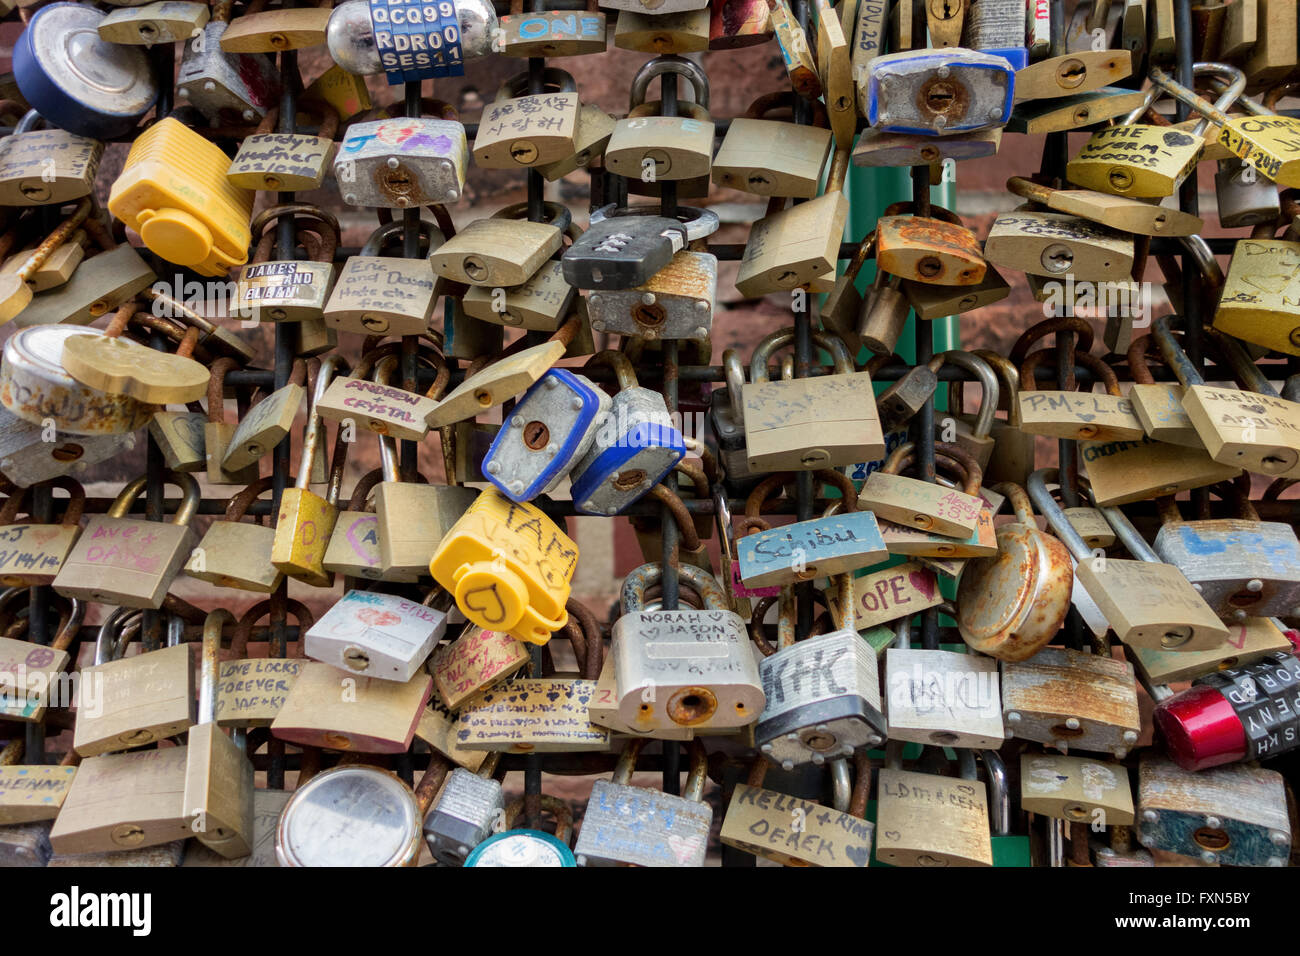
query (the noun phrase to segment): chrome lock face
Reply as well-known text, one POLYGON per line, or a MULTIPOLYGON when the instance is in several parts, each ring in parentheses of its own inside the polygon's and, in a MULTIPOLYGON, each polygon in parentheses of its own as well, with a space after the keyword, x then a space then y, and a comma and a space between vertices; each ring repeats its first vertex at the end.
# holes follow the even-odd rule
POLYGON ((1014 92, 1015 71, 1005 58, 971 50, 922 51, 894 53, 874 58, 870 63, 865 110, 868 122, 873 128, 889 132, 934 135, 967 132, 1005 125, 1010 118, 1014 92))
POLYGON ((344 201, 351 205, 403 209, 458 201, 464 188, 468 159, 468 146, 464 126, 457 121, 426 118, 394 118, 351 125, 335 153, 334 172, 344 201))

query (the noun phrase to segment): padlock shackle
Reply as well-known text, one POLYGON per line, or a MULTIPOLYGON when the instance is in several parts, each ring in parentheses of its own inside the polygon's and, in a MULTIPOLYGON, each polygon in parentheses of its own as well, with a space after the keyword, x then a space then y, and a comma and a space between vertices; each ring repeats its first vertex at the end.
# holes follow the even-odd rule
POLYGON ((632 738, 626 744, 617 761, 611 782, 617 785, 629 785, 636 762, 645 744, 645 738, 632 738))
MULTIPOLYGON (((181 503, 170 523, 182 525, 187 524, 197 512, 200 501, 200 492, 197 482, 189 473, 169 471, 164 471, 164 482, 175 485, 181 489, 182 495, 181 503)), ((148 475, 142 475, 128 483, 113 501, 106 513, 107 517, 121 519, 129 517, 131 505, 135 499, 145 492, 148 481, 148 475)))
POLYGON ((1012 831, 1011 802, 1009 780, 1005 763, 997 750, 985 749, 978 752, 984 764, 988 780, 988 799, 992 836, 1009 836, 1012 831))
POLYGON ((86 611, 86 603, 75 597, 70 600, 71 605, 67 619, 56 635, 50 646, 54 651, 66 651, 78 634, 83 623, 86 611))
POLYGON ((709 86, 707 76, 700 66, 681 56, 668 54, 655 57, 644 64, 634 76, 630 89, 630 109, 645 103, 650 82, 655 77, 668 72, 674 72, 684 76, 694 91, 694 103, 707 110, 709 106, 709 86))
MULTIPOLYGON (((572 212, 563 204, 546 200, 543 204, 544 223, 552 225, 562 233, 567 232, 572 224, 572 212)), ((527 201, 509 205, 499 210, 489 218, 495 219, 516 220, 528 219, 529 209, 527 201)))
POLYGON ((216 705, 220 680, 220 656, 223 628, 227 624, 237 623, 234 615, 226 608, 216 608, 209 612, 205 619, 203 627, 201 667, 197 716, 197 724, 215 723, 216 718, 216 705))
MULTIPOLYGON (((1072 332, 1076 334, 1075 351, 1085 353, 1090 351, 1094 341, 1095 335, 1092 325, 1086 320, 1077 316, 1057 316, 1045 319, 1029 327, 1017 338, 1009 354, 1009 360, 1018 368, 1023 362, 1031 347, 1034 343, 1051 335, 1072 332)), ((1022 376, 1019 384, 1021 389, 1025 391, 1027 385, 1022 376)), ((1033 384, 1028 382, 1028 389, 1033 390, 1033 384)))
POLYGON ((835 600, 827 602, 832 622, 836 630, 841 630, 854 628, 855 620, 855 596, 854 575, 852 571, 833 576, 830 586, 835 589, 836 595, 835 600))
MULTIPOLYGON (((1048 482, 1059 483, 1059 469, 1055 468, 1036 469, 1028 478, 1026 490, 1032 503, 1045 518, 1053 533, 1066 547, 1078 562, 1093 559, 1093 551, 1073 526, 1047 487, 1048 482)), ((1015 487, 1008 484, 1007 488, 1015 487)), ((1009 493, 1008 498, 1013 499, 1009 493)))
POLYGON ((1206 328, 1206 336, 1218 346, 1229 366, 1249 391, 1275 398, 1281 397, 1239 341, 1212 328, 1206 328))
POLYGON ((1114 531, 1117 538, 1135 559, 1149 563, 1163 563, 1156 553, 1133 525, 1126 514, 1117 506, 1097 506, 1089 491, 1088 497, 1114 531))
MULTIPOLYGON (((253 605, 239 618, 231 645, 231 651, 236 659, 245 658, 247 651, 247 646, 256 627, 256 622, 265 616, 273 614, 272 599, 265 599, 253 605)), ((298 646, 300 658, 304 642, 301 636, 315 624, 314 616, 306 605, 295 599, 290 598, 285 601, 285 613, 294 617, 298 624, 300 637, 298 646)))
POLYGON ((781 589, 778 601, 778 633, 777 652, 795 646, 796 639, 797 600, 792 585, 784 585, 781 589))
MULTIPOLYGON (((103 621, 99 628, 96 639, 94 661, 94 665, 98 666, 116 659, 120 656, 117 641, 118 632, 122 629, 126 619, 131 615, 139 612, 120 606, 113 609, 103 621)), ((119 646, 124 651, 125 643, 119 646)))
POLYGON ((1164 360, 1184 387, 1200 386, 1205 384, 1204 378, 1194 366, 1172 334, 1168 316, 1160 316, 1152 319, 1152 329, 1151 333, 1164 360))
MULTIPOLYGON (((1008 424, 1013 427, 1019 427, 1021 420, 1019 408, 1020 378, 1019 369, 1006 357, 987 349, 978 349, 971 353, 990 366, 999 377, 1001 390, 1005 395, 1008 411, 1008 424)), ((1000 392, 999 401, 1004 397, 1000 392)))
POLYGON ((708 759, 707 750, 701 737, 694 737, 689 746, 689 773, 681 794, 682 798, 695 802, 702 802, 705 788, 708 777, 708 759))
POLYGON ((606 349, 592 355, 583 366, 584 369, 602 366, 609 367, 614 371, 619 390, 630 389, 640 387, 633 364, 624 353, 611 349, 606 349))
POLYGON ((743 387, 745 383, 745 370, 737 349, 729 348, 722 353, 722 366, 724 377, 727 383, 728 403, 734 420, 737 425, 743 425, 744 419, 743 387))
MULTIPOLYGON (((756 345, 751 356, 750 371, 750 379, 752 383, 764 383, 770 381, 770 373, 767 366, 769 357, 781 348, 794 343, 795 335, 793 327, 786 327, 769 334, 756 345)), ((837 374, 852 374, 855 368, 847 347, 839 337, 823 331, 813 331, 812 338, 817 345, 831 354, 834 366, 837 374)))
MULTIPOLYGON (((620 593, 621 613, 626 614, 643 610, 646 604, 645 593, 662 580, 663 572, 662 564, 648 563, 635 568, 625 579, 620 593)), ((699 567, 682 564, 678 570, 679 577, 694 589, 708 610, 728 610, 729 606, 725 592, 714 576, 699 567)))
POLYGON ((527 95, 543 95, 547 92, 576 92, 576 81, 570 73, 557 67, 547 67, 542 70, 542 92, 538 94, 531 94, 529 90, 531 79, 529 71, 522 71, 511 76, 502 82, 495 95, 494 103, 504 99, 520 98, 527 95))
POLYGON ((335 375, 346 365, 337 353, 332 353, 322 360, 311 399, 306 430, 294 485, 295 488, 305 490, 309 488, 314 461, 324 440, 323 421, 317 409, 335 375))
POLYGON ((242 520, 253 501, 273 488, 274 476, 267 475, 252 482, 230 499, 225 512, 224 520, 231 522, 238 522, 242 520))
POLYGON ((972 352, 961 350, 949 350, 940 354, 946 364, 951 364, 970 372, 980 384, 982 388, 981 400, 973 428, 974 437, 983 438, 991 434, 1000 397, 1000 390, 996 374, 989 364, 972 352))
POLYGON ((1158 67, 1152 65, 1149 75, 1153 83, 1194 109, 1203 117, 1192 131, 1192 135, 1202 138, 1211 121, 1223 128, 1230 121, 1225 112, 1246 88, 1246 75, 1239 69, 1227 64, 1204 62, 1193 63, 1193 75, 1213 74, 1228 77, 1229 83, 1216 102, 1212 103, 1180 84, 1158 67))

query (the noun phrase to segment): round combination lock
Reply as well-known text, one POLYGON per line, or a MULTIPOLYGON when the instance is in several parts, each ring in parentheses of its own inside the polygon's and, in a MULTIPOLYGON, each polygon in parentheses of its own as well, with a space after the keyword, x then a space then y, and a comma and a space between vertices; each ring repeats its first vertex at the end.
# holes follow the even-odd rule
POLYGON ((492 836, 481 843, 470 853, 464 865, 468 867, 576 867, 576 860, 569 847, 552 835, 541 831, 523 829, 510 831, 492 836))

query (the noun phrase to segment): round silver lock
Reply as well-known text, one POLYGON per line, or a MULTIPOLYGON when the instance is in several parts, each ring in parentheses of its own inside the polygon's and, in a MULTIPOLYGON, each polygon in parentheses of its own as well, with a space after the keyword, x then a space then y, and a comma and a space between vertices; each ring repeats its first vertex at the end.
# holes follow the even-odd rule
POLYGON ((282 812, 276 831, 276 855, 281 867, 394 867, 414 864, 421 844, 421 818, 414 792, 393 773, 369 766, 345 766, 323 772, 295 791, 282 812))

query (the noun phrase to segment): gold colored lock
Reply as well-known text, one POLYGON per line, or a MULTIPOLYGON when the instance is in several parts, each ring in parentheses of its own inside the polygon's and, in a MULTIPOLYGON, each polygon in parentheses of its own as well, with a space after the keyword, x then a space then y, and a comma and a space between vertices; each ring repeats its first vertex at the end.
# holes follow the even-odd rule
MULTIPOLYGON (((216 706, 216 722, 220 727, 245 728, 270 726, 279 712, 302 666, 302 635, 314 625, 315 620, 308 607, 299 601, 287 599, 285 605, 286 614, 297 622, 299 640, 285 644, 289 657, 274 656, 277 650, 273 641, 268 640, 264 652, 272 656, 250 656, 249 642, 257 629, 256 624, 262 617, 272 618, 272 598, 251 606, 240 618, 230 648, 230 657, 221 663, 216 706)), ((273 623, 269 620, 264 630, 273 630, 273 623)))
POLYGON ((983 280, 986 266, 977 241, 956 215, 938 206, 931 206, 932 216, 898 215, 912 210, 912 203, 895 203, 888 207, 877 223, 876 257, 881 269, 909 280, 946 286, 962 286, 977 285, 983 280))
POLYGON ((629 179, 649 183, 698 179, 710 175, 715 124, 706 117, 700 119, 684 116, 636 115, 637 108, 646 105, 646 95, 652 78, 667 72, 683 75, 693 89, 694 102, 701 110, 708 111, 709 89, 705 73, 692 62, 680 56, 658 56, 644 65, 633 78, 631 89, 630 118, 617 122, 605 151, 604 163, 607 169, 629 179))
POLYGON ((562 235, 569 227, 572 218, 566 207, 556 203, 545 203, 548 222, 533 222, 522 219, 527 213, 527 203, 520 203, 501 209, 490 218, 476 220, 432 252, 429 258, 435 273, 454 282, 487 287, 512 287, 522 285, 560 248, 562 235))
POLYGON ((48 585, 53 581, 80 534, 80 523, 85 501, 85 491, 81 484, 68 477, 61 477, 12 493, 0 510, 0 584, 6 587, 48 585), (44 524, 31 521, 20 523, 15 522, 23 505, 29 501, 33 490, 40 488, 61 488, 68 492, 69 497, 61 520, 56 524, 44 524))
POLYGON ((744 115, 733 120, 713 161, 711 175, 714 183, 759 195, 804 198, 816 198, 826 160, 830 154, 832 137, 825 111, 819 104, 814 104, 814 125, 799 125, 791 122, 765 119, 767 113, 780 109, 793 109, 795 93, 786 91, 765 94, 752 102, 744 115))
POLYGON ((1300 292, 1300 242, 1266 239, 1239 239, 1234 249, 1213 324, 1215 329, 1239 339, 1290 355, 1300 355, 1300 322, 1296 321, 1295 303, 1300 292))
POLYGON ((498 51, 504 56, 521 57, 548 57, 570 56, 604 52, 606 48, 606 15, 598 9, 597 0, 587 0, 585 11, 542 11, 524 12, 522 0, 511 0, 510 12, 500 18, 501 38, 498 51))
POLYGON ((485 628, 506 632, 523 641, 545 645, 553 632, 563 628, 568 617, 565 608, 578 555, 577 546, 541 510, 530 504, 515 504, 491 488, 481 494, 444 537, 430 563, 430 573, 439 584, 454 594, 458 605, 467 618, 485 628))
POLYGON ((262 593, 272 593, 283 581, 283 573, 271 564, 271 555, 275 534, 273 528, 257 523, 243 523, 244 515, 255 500, 272 489, 273 479, 269 476, 254 481, 229 500, 223 520, 214 521, 188 558, 184 570, 189 576, 223 587, 262 593))
POLYGON ((621 49, 639 51, 659 55, 701 52, 709 48, 710 11, 706 8, 662 14, 627 10, 620 12, 615 25, 615 46, 621 49))
POLYGON ((206 457, 204 451, 204 428, 207 421, 206 412, 193 412, 159 411, 154 413, 149 423, 149 433, 162 451, 166 467, 174 471, 191 473, 206 470, 206 457))
POLYGON ((156 44, 171 44, 188 40, 201 34, 210 17, 209 4, 184 0, 158 0, 141 6, 127 7, 111 11, 101 20, 96 29, 100 39, 116 44, 152 46, 156 44))
MULTIPOLYGON (((61 598, 55 598, 59 613, 57 632, 50 646, 40 645, 21 639, 27 632, 31 618, 21 620, 0 639, 0 667, 4 673, 24 676, 21 680, 9 682, 0 696, 0 718, 11 721, 38 723, 45 720, 49 706, 61 704, 51 693, 51 689, 58 686, 70 661, 68 649, 78 635, 85 616, 85 604, 75 599, 65 605, 61 598)), ((14 586, 0 593, 0 608, 7 608, 16 598, 25 597, 26 588, 14 586)))
POLYGON ((528 73, 517 74, 503 83, 493 102, 484 107, 472 151, 476 165, 492 169, 515 169, 545 165, 559 161, 576 153, 575 140, 580 104, 572 76, 563 70, 548 67, 544 72, 544 83, 549 91, 525 96, 524 92, 528 87, 528 73))
POLYGON ((0 202, 7 206, 58 205, 90 195, 104 149, 103 142, 57 129, 35 129, 42 118, 33 110, 23 116, 13 133, 0 142, 0 202))
POLYGON ((315 110, 320 119, 318 135, 277 132, 278 106, 269 110, 253 134, 242 141, 227 173, 227 178, 233 185, 244 189, 291 192, 319 189, 332 160, 339 117, 334 108, 321 100, 315 103, 299 100, 299 109, 315 110))
POLYGON ((1020 368, 1021 386, 1019 401, 1022 430, 1030 434, 1039 434, 1065 438, 1103 440, 1139 440, 1145 436, 1142 425, 1134 413, 1131 401, 1122 395, 1115 372, 1098 358, 1087 353, 1075 351, 1075 362, 1091 371, 1105 387, 1106 393, 1054 391, 1041 391, 1036 388, 1035 371, 1042 362, 1055 359, 1054 350, 1044 349, 1027 355, 1020 368))
POLYGON ((232 21, 220 38, 221 49, 228 53, 275 53, 320 45, 325 42, 327 25, 331 11, 331 5, 327 3, 318 7, 261 11, 263 3, 253 2, 241 16, 232 21))

